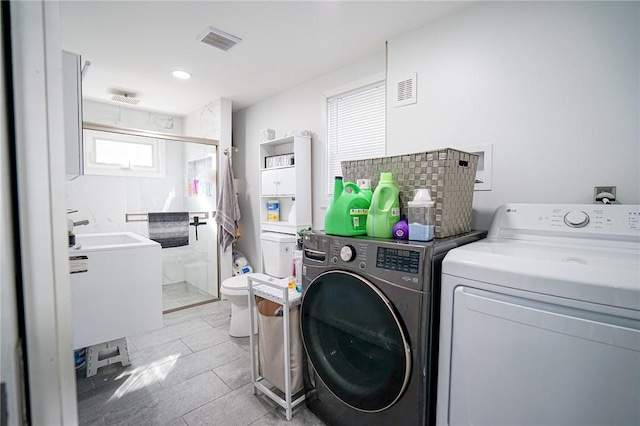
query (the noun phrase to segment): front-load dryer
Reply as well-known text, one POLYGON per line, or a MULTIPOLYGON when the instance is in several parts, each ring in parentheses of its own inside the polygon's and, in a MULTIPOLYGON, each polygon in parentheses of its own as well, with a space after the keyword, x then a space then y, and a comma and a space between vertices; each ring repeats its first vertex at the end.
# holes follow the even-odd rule
POLYGON ((305 379, 306 405, 317 417, 331 425, 424 425, 434 423, 437 347, 438 335, 440 268, 442 260, 449 250, 483 238, 487 232, 475 232, 426 243, 332 236, 316 232, 305 234, 303 265, 303 297, 300 311, 302 338, 308 361, 305 379))
POLYGON ((443 262, 437 412, 437 424, 443 425, 640 425, 640 206, 606 205, 561 205, 509 204, 498 209, 486 239, 450 251, 443 262))

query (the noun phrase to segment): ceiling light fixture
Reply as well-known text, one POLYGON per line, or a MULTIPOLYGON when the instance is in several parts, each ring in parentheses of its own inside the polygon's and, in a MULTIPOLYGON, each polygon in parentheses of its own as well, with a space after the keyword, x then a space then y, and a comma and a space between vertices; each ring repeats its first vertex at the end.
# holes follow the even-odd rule
POLYGON ((174 70, 172 73, 174 77, 181 79, 188 79, 192 77, 191 73, 185 71, 179 70, 174 70))

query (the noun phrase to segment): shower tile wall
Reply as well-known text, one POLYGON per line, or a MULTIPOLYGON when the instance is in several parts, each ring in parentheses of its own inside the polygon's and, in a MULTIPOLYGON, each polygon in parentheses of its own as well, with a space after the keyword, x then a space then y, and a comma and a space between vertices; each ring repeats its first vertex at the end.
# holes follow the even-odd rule
MULTIPOLYGON (((176 142, 166 142, 167 179, 86 175, 67 182, 67 208, 77 209, 78 213, 68 216, 75 220, 88 219, 91 224, 76 228, 77 233, 130 231, 148 237, 147 222, 125 222, 125 213, 143 213, 159 211, 211 211, 215 209, 215 199, 189 199, 186 194, 184 169, 187 160, 203 156, 210 147, 197 145, 186 146, 176 142)), ((190 246, 163 250, 163 284, 185 281, 188 274, 193 284, 217 297, 217 234, 213 219, 209 217, 207 226, 199 226, 197 242, 195 238, 195 228, 190 226, 190 246), (209 285, 198 277, 202 276, 202 267, 212 279, 209 285), (189 263, 191 268, 184 268, 189 263)), ((184 118, 86 100, 83 104, 84 121, 120 127, 132 128, 184 135, 184 118)), ((206 127, 213 113, 211 104, 189 116, 190 126, 197 128, 206 127)), ((189 135, 204 137, 202 130, 199 135, 189 131, 189 135)))
POLYGON ((221 117, 220 110, 221 112, 220 100, 215 100, 186 116, 183 123, 185 134, 192 136, 220 140, 220 135, 221 117))

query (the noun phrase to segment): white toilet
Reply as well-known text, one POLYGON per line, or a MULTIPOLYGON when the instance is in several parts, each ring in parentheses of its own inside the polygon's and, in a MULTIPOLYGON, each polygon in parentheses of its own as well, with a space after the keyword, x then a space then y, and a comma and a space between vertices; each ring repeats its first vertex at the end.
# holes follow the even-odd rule
MULTIPOLYGON (((270 277, 283 278, 291 275, 292 261, 292 252, 295 247, 297 240, 295 235, 266 232, 261 234, 261 246, 263 270, 270 277)), ((247 276, 252 274, 243 274, 226 279, 222 283, 220 292, 223 297, 229 300, 231 307, 231 317, 229 334, 233 337, 245 337, 250 335, 250 318, 247 276)), ((257 330, 257 312, 254 311, 254 330, 257 330)))

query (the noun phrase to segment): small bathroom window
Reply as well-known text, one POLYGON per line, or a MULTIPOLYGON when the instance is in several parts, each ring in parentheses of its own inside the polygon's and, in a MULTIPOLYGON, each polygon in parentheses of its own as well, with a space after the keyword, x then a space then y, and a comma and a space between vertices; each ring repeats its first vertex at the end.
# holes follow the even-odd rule
POLYGON ((164 177, 166 174, 164 141, 150 138, 116 134, 90 130, 85 130, 84 136, 85 146, 85 173, 96 175, 123 176, 148 177, 164 177))

